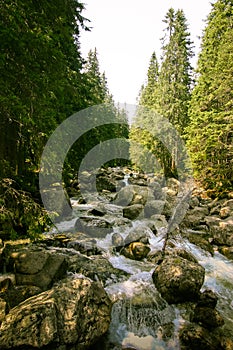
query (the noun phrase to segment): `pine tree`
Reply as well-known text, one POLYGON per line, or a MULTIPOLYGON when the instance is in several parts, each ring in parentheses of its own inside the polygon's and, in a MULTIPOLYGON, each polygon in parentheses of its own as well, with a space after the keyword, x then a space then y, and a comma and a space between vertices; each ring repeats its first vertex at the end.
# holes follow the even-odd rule
POLYGON ((165 30, 165 34, 163 40, 163 48, 162 61, 158 84, 158 111, 174 125, 182 135, 185 127, 188 123, 188 104, 190 100, 190 93, 192 78, 192 71, 190 63, 190 59, 193 55, 192 50, 190 36, 185 16, 183 10, 178 10, 176 13, 172 8, 168 12, 164 21, 167 26, 165 30))
POLYGON ((217 194, 233 188, 233 132, 233 119, 232 115, 233 111, 233 44, 232 40, 233 34, 233 4, 232 0, 218 0, 212 7, 211 13, 208 16, 206 29, 203 34, 202 45, 202 50, 199 57, 197 72, 198 76, 197 83, 193 91, 189 112, 190 116, 190 124, 187 130, 189 139, 188 144, 190 151, 196 176, 204 184, 206 188, 217 194))
MULTIPOLYGON (((155 114, 155 121, 149 112, 145 108, 145 107, 153 110, 169 121, 177 130, 181 136, 184 136, 184 129, 188 123, 188 105, 190 100, 192 77, 192 71, 190 63, 190 59, 193 55, 192 50, 192 45, 185 16, 182 10, 175 11, 171 8, 168 12, 164 20, 165 25, 164 36, 162 40, 162 61, 160 70, 158 70, 158 64, 155 55, 153 53, 148 72, 147 84, 142 90, 140 94, 139 105, 136 120, 136 126, 143 122, 148 126, 148 130, 152 131, 157 129, 157 119, 155 114), (144 106, 143 113, 139 107, 144 106)), ((164 128, 161 127, 160 132, 161 135, 160 140, 155 138, 147 131, 140 134, 140 130, 133 128, 131 134, 131 138, 135 140, 140 137, 140 142, 156 156, 160 163, 166 177, 177 177, 176 161, 179 154, 178 143, 173 141, 173 136, 165 130, 168 124, 164 123, 164 128), (163 137, 162 134, 167 134, 167 138, 165 142, 160 141, 163 137), (171 153, 171 144, 173 148, 171 153)))
POLYGON ((81 76, 82 60, 79 50, 78 36, 80 32, 80 26, 84 26, 84 19, 81 14, 83 6, 79 1, 67 0, 66 2, 59 0, 55 3, 43 1, 17 0, 13 2, 0 0, 0 38, 1 42, 0 59, 0 87, 1 91, 0 106, 0 176, 16 177, 30 191, 34 187, 33 183, 37 175, 41 155, 43 147, 51 133, 61 121, 76 111, 84 107, 83 100, 80 95, 85 95, 85 90, 83 80, 81 76))
POLYGON ((89 51, 86 63, 84 67, 84 74, 89 93, 87 102, 91 105, 95 105, 103 103, 111 102, 112 98, 109 92, 109 90, 107 84, 107 80, 105 74, 100 72, 100 65, 99 63, 97 50, 96 48, 93 50, 89 51))
POLYGON ((0 183, 0 231, 5 231, 7 235, 19 233, 28 234, 39 233, 43 228, 43 211, 40 206, 38 172, 43 148, 54 129, 66 118, 75 112, 85 107, 85 97, 87 93, 83 76, 81 72, 83 60, 80 54, 79 41, 80 27, 85 28, 85 20, 82 15, 83 5, 77 0, 38 1, 20 0, 0 0, 0 89, 1 93, 0 100, 0 177, 5 178, 0 183))
POLYGON ((139 97, 139 105, 150 108, 154 109, 156 105, 156 89, 158 81, 159 71, 159 67, 157 58, 155 53, 154 51, 151 57, 147 74, 147 78, 146 85, 141 87, 141 91, 139 97))

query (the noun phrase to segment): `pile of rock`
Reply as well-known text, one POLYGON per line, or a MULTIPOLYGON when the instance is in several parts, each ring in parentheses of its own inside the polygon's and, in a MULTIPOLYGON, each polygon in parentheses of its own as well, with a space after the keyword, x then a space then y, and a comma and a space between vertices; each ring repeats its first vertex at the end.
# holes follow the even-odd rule
POLYGON ((16 245, 6 244, 0 256, 7 274, 3 274, 0 279, 0 349, 9 349, 21 347, 29 348, 56 349, 87 349, 99 339, 107 330, 110 324, 112 303, 104 289, 107 284, 127 278, 127 273, 114 268, 107 259, 102 256, 100 250, 95 252, 92 239, 85 234, 70 234, 56 235, 37 244, 22 244, 16 245), (98 254, 88 256, 87 252, 98 254), (87 254, 81 254, 80 250, 87 254))

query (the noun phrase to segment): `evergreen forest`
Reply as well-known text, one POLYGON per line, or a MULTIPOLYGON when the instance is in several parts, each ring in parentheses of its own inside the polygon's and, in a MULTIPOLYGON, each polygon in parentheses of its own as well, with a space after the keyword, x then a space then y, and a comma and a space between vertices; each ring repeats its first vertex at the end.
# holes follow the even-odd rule
MULTIPOLYGON (((132 167, 144 157, 143 149, 147 149, 156 157, 166 178, 178 176, 175 162, 177 149, 172 154, 160 139, 153 136, 150 132, 141 129, 140 124, 152 126, 151 114, 144 111, 151 111, 166 118, 178 132, 187 148, 191 159, 195 179, 199 185, 203 187, 212 198, 220 198, 233 190, 233 0, 216 0, 207 19, 196 69, 191 64, 194 50, 188 23, 183 10, 169 9, 162 24, 161 59, 153 51, 149 64, 146 80, 139 93, 136 113, 132 125, 128 125, 126 112, 117 106, 109 89, 106 74, 101 72, 97 49, 93 48, 85 58, 81 52, 80 38, 83 30, 91 31, 91 18, 84 18, 84 4, 78 0, 37 1, 33 0, 0 0, 0 176, 0 230, 2 238, 37 237, 49 228, 51 223, 41 201, 39 189, 39 177, 41 156, 46 143, 56 127, 73 114, 95 105, 108 104, 114 113, 116 124, 93 129, 77 140, 67 155, 63 171, 64 186, 68 189, 77 174, 80 163, 89 150, 99 143, 113 138, 127 138, 130 142, 137 141, 143 146, 141 151, 131 146, 132 167)), ((117 160, 110 165, 124 165, 124 160, 117 160)))

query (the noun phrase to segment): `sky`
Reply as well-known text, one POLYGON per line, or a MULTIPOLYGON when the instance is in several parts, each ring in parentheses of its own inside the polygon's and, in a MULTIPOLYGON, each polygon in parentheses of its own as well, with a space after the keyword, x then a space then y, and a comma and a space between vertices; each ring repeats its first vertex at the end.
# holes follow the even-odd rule
POLYGON ((160 39, 163 35, 164 24, 163 20, 169 8, 179 9, 183 9, 189 25, 189 30, 191 34, 191 39, 194 43, 196 55, 191 63, 195 66, 200 46, 200 37, 205 26, 205 21, 211 9, 211 5, 209 0, 137 0, 83 0, 86 8, 82 15, 90 20, 89 26, 93 29, 89 32, 82 31, 80 37, 82 55, 87 58, 87 54, 90 49, 97 48, 100 70, 106 74, 109 89, 113 96, 116 103, 136 105, 136 99, 142 85, 145 81, 150 58, 154 50, 159 60, 161 53, 161 43, 160 39))

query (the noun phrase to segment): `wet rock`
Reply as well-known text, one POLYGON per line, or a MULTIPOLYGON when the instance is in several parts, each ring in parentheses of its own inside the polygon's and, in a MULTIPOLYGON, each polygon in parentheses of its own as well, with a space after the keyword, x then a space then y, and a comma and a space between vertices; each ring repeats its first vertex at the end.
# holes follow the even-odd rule
POLYGON ((221 348, 220 341, 207 330, 199 325, 192 323, 188 324, 186 324, 181 330, 179 336, 181 343, 181 350, 220 350, 221 348))
POLYGON ((78 273, 90 278, 94 281, 100 281, 105 287, 108 283, 117 282, 125 279, 129 275, 123 271, 113 267, 111 263, 105 258, 101 256, 96 256, 88 257, 81 254, 75 254, 69 257, 69 265, 68 269, 69 273, 73 273, 74 274, 78 273))
POLYGON ((130 231, 126 237, 124 241, 124 245, 127 245, 133 242, 140 242, 146 244, 150 243, 149 242, 149 238, 150 238, 148 231, 147 233, 147 228, 144 226, 140 226, 132 229, 130 231))
POLYGON ((197 306, 202 307, 206 307, 214 309, 216 307, 218 299, 217 295, 211 290, 208 289, 206 290, 200 294, 200 297, 197 306))
POLYGON ((126 219, 127 218, 131 220, 134 220, 139 217, 140 214, 143 215, 143 211, 144 207, 142 204, 134 204, 127 207, 123 208, 123 215, 126 219))
POLYGON ((153 192, 154 198, 156 200, 164 200, 165 198, 165 196, 162 190, 162 188, 159 182, 155 181, 151 181, 149 184, 149 185, 153 192))
POLYGON ((1 324, 4 319, 7 312, 7 304, 5 300, 0 297, 0 326, 1 324))
POLYGON ((183 222, 187 227, 194 228, 199 225, 203 222, 205 217, 208 216, 209 212, 209 211, 208 207, 195 207, 192 209, 187 211, 187 212, 184 218, 183 222))
POLYGON ((224 322, 224 320, 220 313, 215 309, 209 307, 201 306, 196 306, 195 311, 194 309, 194 314, 191 321, 197 323, 206 328, 210 330, 214 329, 215 328, 223 326, 224 322))
POLYGON ((149 198, 154 199, 152 190, 149 188, 144 186, 130 185, 123 188, 117 193, 115 198, 114 203, 121 206, 127 206, 135 204, 140 204, 144 205, 148 199, 149 198))
POLYGON ((229 260, 233 260, 233 247, 221 246, 222 247, 218 247, 220 248, 218 249, 220 253, 227 257, 229 260))
POLYGON ((11 285, 8 289, 0 293, 0 297, 6 302, 7 306, 7 310, 11 309, 27 299, 42 292, 41 288, 34 286, 19 286, 11 285))
MULTIPOLYGON (((179 257, 179 256, 189 261, 196 263, 198 263, 198 261, 192 253, 188 252, 184 249, 180 248, 170 249, 167 248, 165 253, 165 257, 169 258, 170 257, 174 258, 175 257, 179 257)), ((159 250, 155 252, 151 252, 148 256, 148 260, 156 264, 159 264, 163 259, 163 254, 162 250, 159 250)))
POLYGON ((161 214, 163 210, 165 202, 161 200, 149 200, 146 204, 144 210, 145 217, 149 218, 150 217, 157 214, 161 214))
POLYGON ((175 248, 170 251, 166 252, 167 255, 167 253, 173 257, 174 257, 178 256, 183 258, 189 261, 194 263, 198 263, 198 261, 194 255, 190 252, 182 248, 175 248))
POLYGON ((93 208, 88 211, 88 215, 93 216, 100 216, 100 217, 104 216, 107 212, 105 208, 103 207, 95 207, 93 208))
POLYGON ((168 223, 164 215, 162 215, 156 214, 151 217, 149 223, 148 221, 148 225, 153 232, 154 233, 156 234, 159 229, 164 228, 168 226, 168 223))
POLYGON ((110 177, 112 176, 102 175, 98 175, 96 179, 96 184, 97 190, 101 192, 101 191, 106 190, 110 192, 116 192, 116 187, 117 183, 110 177))
POLYGON ((127 247, 125 247, 121 250, 121 254, 122 254, 126 257, 133 260, 141 260, 147 257, 147 256, 150 251, 150 250, 149 246, 144 244, 140 242, 132 242, 134 243, 130 243, 127 247))
POLYGON ((95 217, 96 216, 82 216, 76 220, 75 227, 75 229, 88 235, 95 238, 101 238, 105 237, 108 233, 112 232, 113 223, 109 222, 107 219, 95 217))
POLYGON ((87 239, 77 240, 73 240, 67 244, 68 249, 69 248, 72 248, 77 251, 88 256, 95 255, 101 255, 102 253, 102 252, 97 246, 97 242, 95 239, 85 238, 87 239))
POLYGON ((30 247, 22 248, 18 250, 8 251, 8 263, 7 267, 8 271, 11 266, 15 270, 16 282, 19 285, 33 285, 38 287, 44 290, 48 288, 56 281, 64 277, 66 273, 67 269, 67 264, 65 255, 52 250, 47 250, 41 247, 31 245, 30 247))
POLYGON ((212 235, 214 244, 218 245, 233 246, 233 217, 227 217, 226 219, 222 220, 218 217, 211 216, 207 216, 205 219, 206 223, 209 228, 211 235, 212 235))
POLYGON ((204 281, 205 272, 204 268, 200 265, 196 263, 187 260, 181 257, 166 257, 163 261, 155 270, 152 276, 155 286, 161 294, 164 299, 169 303, 176 303, 195 300, 199 297, 200 290, 202 285, 204 281))
POLYGON ((93 282, 89 279, 80 277, 75 279, 67 280, 50 290, 44 292, 25 301, 10 311, 2 323, 0 329, 0 339, 1 349, 9 349, 19 347, 29 347, 40 348, 44 346, 58 348, 62 345, 74 345, 78 349, 86 349, 107 331, 110 323, 111 309, 111 302, 103 288, 97 283, 93 282))
POLYGON ((210 237, 210 234, 205 231, 184 230, 184 232, 182 229, 182 236, 187 238, 190 242, 190 243, 194 244, 204 250, 208 252, 212 255, 214 254, 214 249, 211 243, 209 243, 213 241, 212 240, 210 237))
POLYGON ((124 240, 122 236, 118 233, 114 233, 112 236, 112 243, 114 247, 123 247, 124 245, 124 240))

